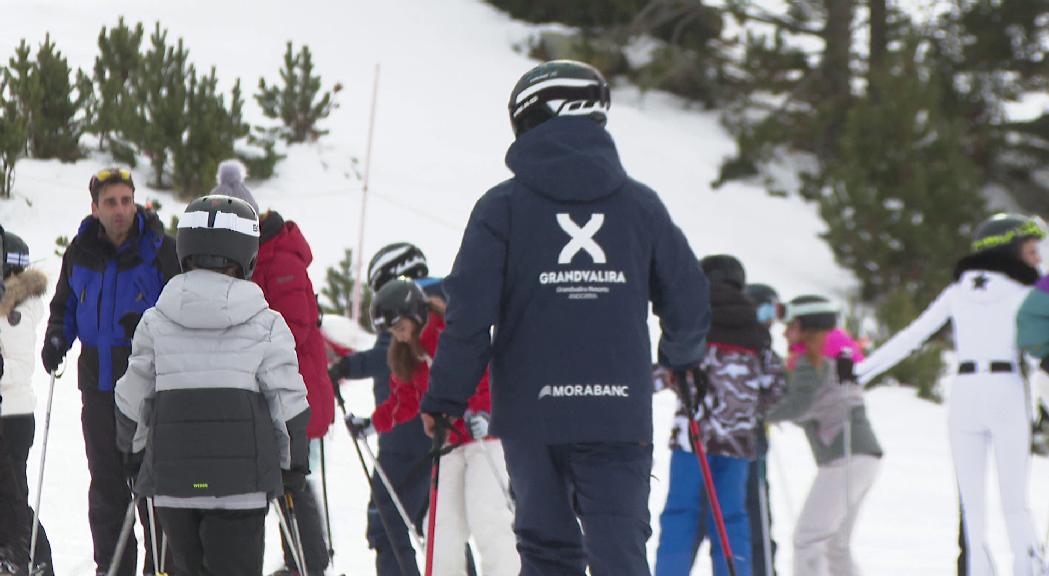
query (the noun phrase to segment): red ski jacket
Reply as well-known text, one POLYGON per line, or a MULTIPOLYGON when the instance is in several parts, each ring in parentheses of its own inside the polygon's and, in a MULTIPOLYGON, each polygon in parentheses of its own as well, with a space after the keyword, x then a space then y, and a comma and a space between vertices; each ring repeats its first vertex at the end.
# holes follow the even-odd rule
MULTIPOLYGON (((397 425, 412 419, 419 413, 421 399, 428 388, 430 369, 429 361, 420 363, 412 375, 411 382, 406 382, 390 374, 391 393, 387 400, 377 407, 372 416, 372 423, 378 433, 387 432, 397 425)), ((426 325, 420 335, 420 344, 431 360, 435 355, 440 335, 446 326, 443 316, 431 311, 426 325)), ((468 402, 468 410, 476 412, 491 412, 491 403, 488 371, 486 370, 468 402)), ((448 442, 453 444, 473 441, 462 418, 455 420, 448 442)))
POLYGON ((327 371, 327 358, 323 336, 318 325, 318 306, 312 283, 306 271, 312 260, 312 253, 308 243, 294 222, 285 222, 278 213, 271 211, 264 215, 261 227, 261 242, 255 271, 251 279, 261 287, 270 308, 282 314, 294 337, 300 372, 307 388, 307 398, 311 411, 307 432, 308 438, 320 438, 326 433, 335 416, 334 393, 327 371))

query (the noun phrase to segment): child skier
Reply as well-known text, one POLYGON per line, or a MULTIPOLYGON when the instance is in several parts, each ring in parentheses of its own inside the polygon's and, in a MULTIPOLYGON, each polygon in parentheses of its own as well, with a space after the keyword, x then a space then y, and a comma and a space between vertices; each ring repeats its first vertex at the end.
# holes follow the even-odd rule
POLYGON ((856 384, 853 372, 853 360, 863 358, 859 347, 843 330, 836 330, 838 311, 827 299, 817 296, 802 296, 788 302, 785 320, 788 324, 786 336, 791 348, 786 396, 767 415, 767 421, 792 420, 804 429, 818 466, 818 471, 794 530, 794 574, 810 576, 860 576, 860 571, 852 558, 850 540, 860 507, 874 482, 883 452, 867 418, 861 388, 856 384))
MULTIPOLYGON (((781 395, 784 383, 782 364, 764 363, 759 353, 767 347, 768 330, 758 322, 756 310, 744 293, 745 271, 737 259, 728 255, 714 255, 702 259, 702 268, 710 283, 711 326, 708 336, 708 350, 701 367, 708 383, 708 391, 701 410, 700 431, 711 469, 717 495, 723 514, 737 575, 751 576, 750 523, 746 506, 749 462, 756 457, 757 417, 781 395)), ((728 574, 727 564, 716 534, 713 514, 705 496, 701 470, 688 438, 688 413, 680 402, 671 439, 670 487, 665 507, 660 517, 661 530, 655 568, 655 576, 684 576, 690 573, 696 551, 705 535, 710 535, 712 562, 716 576, 728 574)))
POLYGON ((995 570, 986 542, 986 483, 988 446, 994 449, 1003 510, 1013 554, 1013 572, 1016 576, 1043 575, 1042 561, 1027 502, 1030 437, 1030 414, 1026 384, 1019 365, 1021 357, 1017 342, 1017 313, 1038 278, 1038 242, 1047 234, 1038 221, 1018 215, 998 214, 981 224, 976 231, 971 254, 961 259, 955 268, 954 280, 926 310, 905 329, 899 332, 856 368, 861 383, 869 382, 914 351, 948 322, 952 324, 959 367, 950 397, 948 419, 951 446, 961 499, 968 561, 969 576, 990 576, 995 570))
MULTIPOLYGON (((504 493, 508 480, 502 447, 499 440, 487 434, 490 409, 489 382, 486 371, 469 403, 469 409, 450 431, 447 442, 455 448, 441 457, 441 478, 437 500, 435 533, 427 536, 434 539, 433 573, 437 576, 458 576, 467 574, 466 558, 463 553, 468 539, 472 534, 481 557, 481 570, 487 576, 517 576, 521 568, 512 526, 513 517, 504 493)), ((387 353, 391 373, 391 396, 375 409, 370 419, 351 416, 351 424, 359 434, 383 433, 418 416, 421 398, 428 386, 430 365, 445 325, 443 300, 437 297, 428 297, 416 283, 406 278, 398 278, 385 284, 374 297, 370 314, 377 331, 387 330, 394 336, 387 353)))
POLYGON ((196 199, 188 205, 178 225, 177 252, 184 273, 169 281, 155 306, 144 314, 134 336, 128 370, 116 385, 118 446, 126 455, 137 498, 152 496, 174 553, 175 574, 190 576, 210 574, 257 576, 262 572, 264 523, 268 501, 284 490, 294 493, 302 490, 309 470, 306 428, 310 416, 304 383, 298 369, 293 336, 282 317, 268 307, 260 288, 250 281, 259 248, 259 223, 255 211, 245 201, 217 194, 196 199))

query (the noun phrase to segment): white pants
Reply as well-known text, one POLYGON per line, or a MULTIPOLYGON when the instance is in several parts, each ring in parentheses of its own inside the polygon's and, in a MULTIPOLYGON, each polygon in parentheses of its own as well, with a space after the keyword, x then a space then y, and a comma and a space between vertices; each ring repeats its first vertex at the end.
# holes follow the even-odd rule
POLYGON ((480 570, 484 576, 517 576, 520 571, 520 560, 516 547, 516 538, 513 532, 513 519, 502 489, 509 483, 502 446, 499 440, 493 439, 462 446, 441 457, 439 487, 434 546, 434 575, 439 576, 466 576, 465 546, 469 537, 473 536, 480 558, 480 570), (485 454, 487 448, 496 471, 485 454))
POLYGON ((1003 512, 1014 560, 1013 576, 1032 576, 1041 562, 1027 500, 1030 439, 1030 422, 1026 388, 1018 373, 958 375, 951 392, 949 414, 950 439, 964 517, 970 576, 990 576, 996 573, 986 543, 986 488, 988 448, 993 446, 1003 512))
POLYGON ((793 574, 809 576, 860 576, 860 570, 852 558, 850 540, 860 507, 874 482, 880 466, 880 459, 869 455, 854 455, 848 465, 844 458, 819 467, 817 474, 799 517, 794 532, 794 563, 793 574))

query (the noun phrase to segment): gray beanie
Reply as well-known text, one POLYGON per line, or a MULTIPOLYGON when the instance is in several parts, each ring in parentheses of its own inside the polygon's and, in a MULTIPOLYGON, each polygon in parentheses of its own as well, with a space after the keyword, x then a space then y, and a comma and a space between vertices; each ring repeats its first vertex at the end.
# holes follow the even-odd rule
POLYGON ((217 173, 218 186, 211 190, 210 194, 224 195, 240 199, 246 202, 259 214, 259 207, 251 191, 243 184, 248 170, 240 160, 231 159, 220 162, 217 173))

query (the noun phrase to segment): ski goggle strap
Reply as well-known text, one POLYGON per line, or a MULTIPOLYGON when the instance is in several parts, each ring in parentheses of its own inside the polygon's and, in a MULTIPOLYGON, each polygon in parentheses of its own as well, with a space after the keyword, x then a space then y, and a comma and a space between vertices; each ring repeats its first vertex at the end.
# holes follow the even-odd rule
POLYGON ((830 302, 807 302, 798 304, 787 304, 783 318, 784 322, 790 322, 801 317, 828 314, 838 314, 839 310, 837 306, 830 302))
POLYGON ((93 175, 89 183, 89 189, 92 194, 97 194, 101 187, 109 183, 118 182, 126 184, 134 191, 135 187, 130 171, 124 168, 112 167, 114 168, 106 168, 99 171, 93 175))
POLYGON ((1007 245, 1018 239, 1023 238, 1043 239, 1047 235, 1045 222, 1039 217, 1035 217, 1027 220, 1021 226, 1003 233, 987 237, 973 242, 972 249, 974 252, 1007 245))

